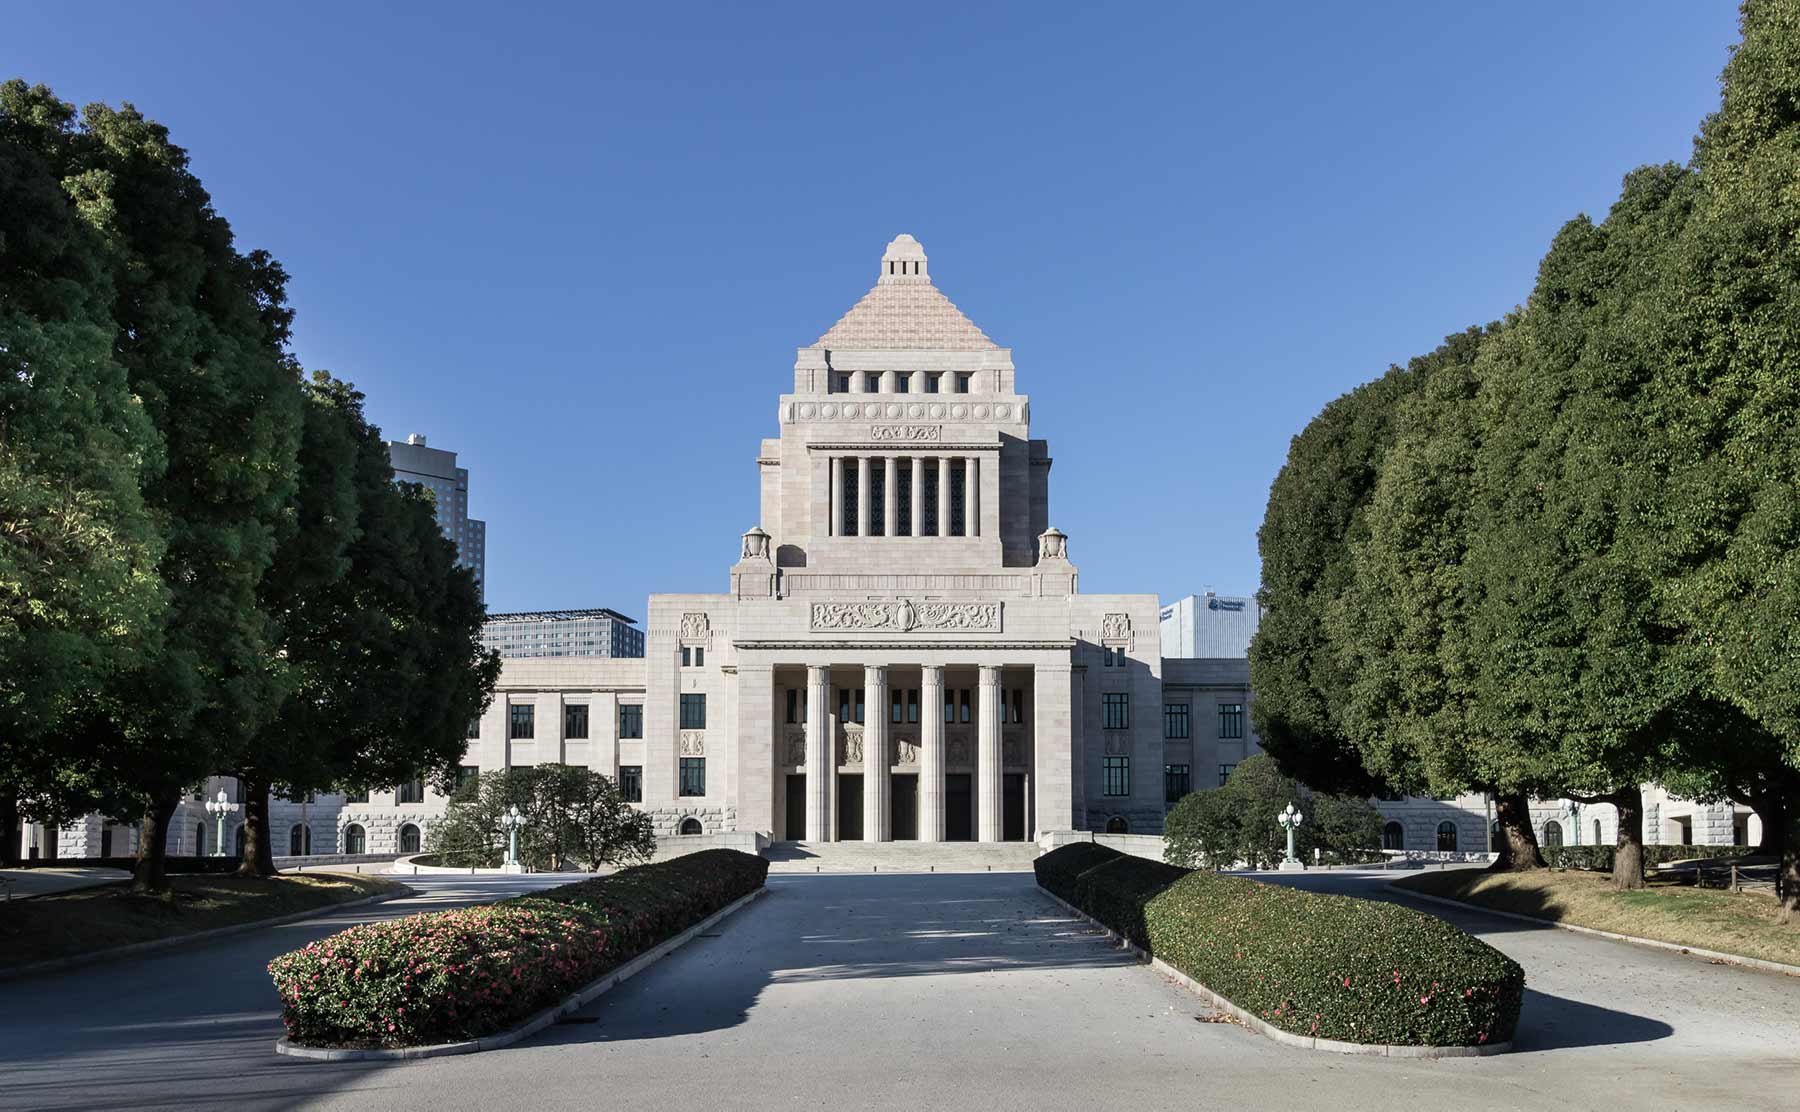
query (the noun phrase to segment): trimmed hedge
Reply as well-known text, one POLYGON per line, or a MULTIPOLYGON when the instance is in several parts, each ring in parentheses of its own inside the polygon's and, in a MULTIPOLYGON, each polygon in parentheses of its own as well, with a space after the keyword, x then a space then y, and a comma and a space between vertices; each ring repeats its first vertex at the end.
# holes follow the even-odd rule
MULTIPOLYGON (((1643 859, 1646 869, 1677 861, 1741 857, 1755 855, 1758 847, 1715 845, 1658 845, 1643 845, 1643 859)), ((1616 845, 1564 845, 1552 847, 1540 847, 1545 861, 1550 867, 1605 872, 1612 871, 1616 845)))
POLYGON ((283 1000, 283 1020, 290 1040, 311 1045, 367 1047, 413 1046, 481 1037, 507 1029, 764 884, 769 863, 759 856, 721 849, 702 852, 487 905, 419 915, 354 927, 274 959, 268 969, 283 1000))
POLYGON ((1392 903, 1327 895, 1206 871, 1189 871, 1121 856, 1077 869, 1080 859, 1064 847, 1037 859, 1038 878, 1064 876, 1074 904, 1153 954, 1271 1025, 1299 1035, 1368 1044, 1459 1046, 1509 1041, 1514 1034, 1523 997, 1524 973, 1518 964, 1476 938, 1432 916, 1392 903))
POLYGON ((1080 842, 1069 844, 1035 858, 1033 867, 1038 885, 1070 903, 1076 903, 1075 880, 1081 873, 1094 866, 1124 856, 1119 850, 1093 842, 1080 842))

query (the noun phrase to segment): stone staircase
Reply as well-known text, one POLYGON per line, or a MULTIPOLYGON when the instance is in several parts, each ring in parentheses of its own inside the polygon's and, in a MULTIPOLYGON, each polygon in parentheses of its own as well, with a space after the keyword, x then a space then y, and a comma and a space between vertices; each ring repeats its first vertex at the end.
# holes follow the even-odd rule
POLYGON ((1030 842, 984 843, 962 842, 926 843, 907 841, 880 843, 777 841, 760 852, 771 862, 770 873, 989 872, 1029 872, 1041 848, 1030 842))

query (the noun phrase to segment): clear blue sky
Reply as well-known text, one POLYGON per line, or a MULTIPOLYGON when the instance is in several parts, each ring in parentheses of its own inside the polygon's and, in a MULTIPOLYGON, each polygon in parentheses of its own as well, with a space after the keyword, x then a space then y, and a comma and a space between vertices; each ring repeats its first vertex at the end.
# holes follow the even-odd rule
POLYGON ((488 521, 488 603, 493 610, 606 604, 641 618, 649 591, 724 591, 740 533, 757 519, 756 456, 795 358, 872 284, 883 244, 903 230, 924 242, 937 284, 1013 357, 1054 460, 1051 511, 1091 592, 1249 593, 1259 582, 1255 534, 1289 439, 1333 396, 1522 301, 1554 230, 1577 213, 1603 214, 1628 168, 1687 156, 1737 31, 1730 3, 1605 4, 1019 5, 285 5, 6 5, 0 76, 23 75, 76 102, 129 100, 170 127, 245 247, 267 247, 291 270, 298 356, 355 382, 391 438, 422 431, 471 469, 471 513, 488 521))

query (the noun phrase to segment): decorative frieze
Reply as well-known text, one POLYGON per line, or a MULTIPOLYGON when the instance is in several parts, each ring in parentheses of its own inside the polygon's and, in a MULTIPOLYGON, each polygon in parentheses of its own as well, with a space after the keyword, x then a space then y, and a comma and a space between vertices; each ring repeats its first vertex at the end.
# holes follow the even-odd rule
POLYGON ((910 735, 898 735, 895 739, 895 752, 894 763, 900 765, 914 765, 918 763, 919 751, 917 739, 910 735))
POLYGON ((806 764, 806 734, 804 729, 790 729, 787 734, 787 764, 797 766, 806 764))
POLYGON ((847 631, 864 632, 1002 632, 1002 602, 923 602, 915 604, 909 598, 895 601, 859 602, 818 602, 811 605, 811 629, 815 632, 847 631))
POLYGON ((857 765, 862 764, 864 759, 864 729, 862 725, 851 723, 844 726, 845 746, 844 764, 857 765))
POLYGON ((1026 414, 1011 402, 903 402, 898 400, 803 402, 789 402, 786 414, 790 421, 829 423, 845 423, 868 419, 904 420, 958 423, 1025 420, 1026 414))
POLYGON ((916 443, 941 441, 942 425, 930 424, 901 424, 897 425, 875 425, 871 427, 871 439, 875 441, 886 441, 916 443))

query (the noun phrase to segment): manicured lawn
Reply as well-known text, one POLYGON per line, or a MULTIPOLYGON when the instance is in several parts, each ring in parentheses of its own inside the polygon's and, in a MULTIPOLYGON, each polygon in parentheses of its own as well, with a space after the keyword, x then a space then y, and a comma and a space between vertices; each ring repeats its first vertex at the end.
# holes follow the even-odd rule
POLYGON ((1652 882, 1651 887, 1630 893, 1613 890, 1607 874, 1546 870, 1525 874, 1493 874, 1479 869, 1427 871, 1395 882, 1397 887, 1542 919, 1800 966, 1800 923, 1783 926, 1775 922, 1777 903, 1767 896, 1652 882))
POLYGON ((232 876, 183 875, 170 878, 172 891, 163 897, 133 897, 126 883, 0 903, 0 969, 297 913, 403 888, 391 880, 361 875, 310 873, 267 879, 249 879, 232 876))

